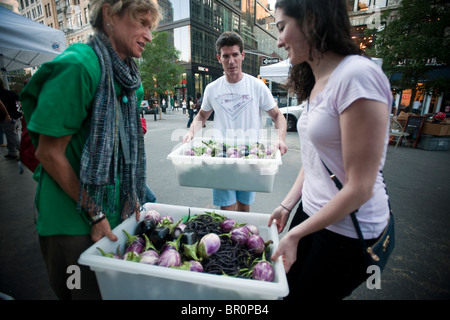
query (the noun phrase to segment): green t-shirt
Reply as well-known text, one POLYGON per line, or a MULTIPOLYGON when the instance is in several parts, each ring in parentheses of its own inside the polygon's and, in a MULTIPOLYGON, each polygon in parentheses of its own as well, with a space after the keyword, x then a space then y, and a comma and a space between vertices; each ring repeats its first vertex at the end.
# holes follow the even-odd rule
MULTIPOLYGON (((97 56, 90 46, 81 43, 72 45, 52 61, 42 65, 22 92, 20 98, 28 130, 33 142, 37 146, 40 134, 57 137, 73 135, 66 149, 66 156, 78 177, 80 170, 81 153, 88 135, 89 117, 91 106, 101 75, 100 67, 97 56)), ((76 202, 70 198, 39 164, 33 176, 38 181, 36 196, 36 207, 38 211, 37 228, 39 234, 43 236, 56 235, 77 235, 90 234, 91 227, 85 217, 78 212, 76 202)), ((118 225, 122 220, 118 209, 114 212, 105 212, 112 228, 118 225)), ((138 107, 143 97, 142 85, 137 91, 138 107)), ((119 208, 119 199, 115 207, 119 208)))

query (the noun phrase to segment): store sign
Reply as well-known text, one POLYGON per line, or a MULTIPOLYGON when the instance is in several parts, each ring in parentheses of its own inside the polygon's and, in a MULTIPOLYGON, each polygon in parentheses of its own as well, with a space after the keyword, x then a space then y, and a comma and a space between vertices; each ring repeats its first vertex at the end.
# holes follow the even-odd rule
POLYGON ((198 70, 201 71, 207 72, 210 70, 206 67, 204 67, 198 66, 198 70))
POLYGON ((263 62, 264 65, 275 64, 273 63, 277 63, 281 60, 278 58, 264 58, 262 62, 263 62))

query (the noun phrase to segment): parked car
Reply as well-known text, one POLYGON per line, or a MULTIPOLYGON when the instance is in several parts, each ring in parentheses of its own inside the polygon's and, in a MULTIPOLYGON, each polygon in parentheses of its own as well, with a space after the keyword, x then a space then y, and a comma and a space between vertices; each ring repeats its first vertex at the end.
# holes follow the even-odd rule
POLYGON ((291 106, 285 107, 280 108, 281 113, 285 116, 287 123, 287 131, 296 131, 297 129, 297 124, 298 120, 300 117, 304 108, 305 106, 306 108, 306 102, 304 102, 299 105, 295 106, 291 106))
POLYGON ((150 106, 148 102, 148 100, 143 100, 141 103, 140 110, 142 114, 142 115, 147 114, 158 114, 158 108, 154 106, 150 106))

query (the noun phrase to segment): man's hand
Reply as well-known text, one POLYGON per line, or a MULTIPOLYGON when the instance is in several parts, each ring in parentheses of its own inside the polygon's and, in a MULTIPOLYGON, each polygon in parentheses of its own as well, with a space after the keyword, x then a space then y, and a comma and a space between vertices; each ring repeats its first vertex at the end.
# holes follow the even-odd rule
POLYGON ((277 144, 277 147, 280 151, 281 155, 283 155, 287 152, 288 148, 285 142, 286 141, 280 140, 279 140, 277 144))
POLYGON ((183 143, 187 143, 191 141, 193 139, 194 135, 190 130, 189 130, 184 136, 182 139, 182 140, 183 143))
POLYGON ((91 233, 91 237, 92 241, 96 242, 100 240, 103 236, 106 236, 109 240, 113 241, 117 241, 118 239, 116 235, 114 235, 112 231, 109 223, 107 219, 106 218, 92 226, 91 233))

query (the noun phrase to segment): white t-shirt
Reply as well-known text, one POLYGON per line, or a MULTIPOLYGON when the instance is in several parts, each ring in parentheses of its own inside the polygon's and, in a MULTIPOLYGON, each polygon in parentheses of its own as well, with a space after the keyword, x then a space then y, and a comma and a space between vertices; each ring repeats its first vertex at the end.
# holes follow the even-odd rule
MULTIPOLYGON (((379 66, 367 58, 355 55, 346 57, 332 73, 324 90, 317 95, 303 112, 297 125, 300 138, 302 161, 304 167, 305 177, 302 193, 302 201, 304 210, 307 214, 312 215, 333 198, 338 191, 334 183, 330 178, 321 160, 322 159, 330 170, 336 175, 343 185, 345 181, 345 174, 343 162, 339 116, 349 105, 358 99, 362 98, 380 101, 387 105, 389 116, 392 103, 392 96, 389 81, 379 66)), ((372 239, 378 237, 386 226, 389 213, 387 196, 382 175, 379 171, 373 190, 373 196, 369 201, 362 205, 356 215, 365 239, 372 239)), ((350 216, 349 216, 326 228, 332 231, 353 238, 358 238, 350 216)), ((385 136, 385 149, 379 167, 380 171, 384 166, 389 136, 389 124, 385 136)), ((390 121, 388 116, 386 122, 390 121)), ((372 142, 368 140, 368 145, 372 142)))
POLYGON ((254 77, 244 73, 243 79, 236 83, 228 83, 224 75, 215 81, 207 85, 203 97, 201 109, 205 111, 214 110, 214 128, 221 134, 223 139, 227 137, 236 137, 254 139, 258 139, 259 132, 262 127, 262 120, 261 111, 268 111, 277 105, 268 87, 260 80, 254 77))

